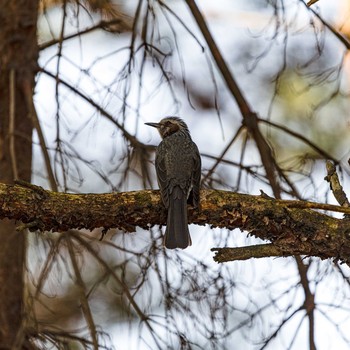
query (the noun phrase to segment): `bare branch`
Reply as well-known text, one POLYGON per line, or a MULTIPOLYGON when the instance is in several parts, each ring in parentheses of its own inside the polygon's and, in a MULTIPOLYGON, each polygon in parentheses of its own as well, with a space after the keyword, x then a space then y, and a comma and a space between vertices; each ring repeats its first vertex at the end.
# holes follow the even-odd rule
POLYGON ((345 46, 347 50, 350 50, 350 41, 343 35, 337 30, 323 19, 314 9, 309 6, 311 5, 317 1, 313 0, 306 4, 303 0, 301 0, 301 3, 308 8, 308 10, 312 12, 320 21, 326 28, 330 30, 337 39, 345 46))
MULTIPOLYGON (((310 202, 281 200, 275 200, 261 196, 256 196, 216 190, 202 190, 201 195, 201 212, 189 209, 189 222, 201 225, 208 224, 214 227, 226 228, 230 230, 237 228, 248 232, 252 235, 272 242, 285 255, 313 255, 322 258, 334 258, 345 262, 349 261, 350 247, 348 236, 348 221, 335 218, 310 209, 322 209, 350 213, 350 208, 310 202)), ((50 230, 66 230, 72 228, 86 228, 91 230, 102 226, 105 230, 112 228, 118 228, 128 232, 134 232, 137 226, 146 229, 154 225, 163 225, 166 221, 166 214, 160 199, 159 192, 150 190, 130 192, 105 194, 76 194, 58 193, 25 187, 0 184, 0 218, 9 218, 19 220, 29 224, 29 229, 50 230)))
POLYGON ((307 6, 309 7, 314 4, 318 2, 320 0, 310 0, 309 2, 308 0, 307 6))
POLYGON ((76 255, 74 253, 73 244, 70 238, 67 233, 66 241, 67 241, 68 250, 72 264, 76 280, 77 285, 79 290, 79 297, 82 308, 83 314, 89 329, 93 345, 94 350, 98 350, 99 346, 98 345, 98 341, 95 322, 94 321, 92 313, 86 294, 86 287, 81 274, 78 264, 76 255))
POLYGON ((17 158, 15 148, 15 115, 16 113, 15 108, 16 104, 15 97, 15 90, 16 78, 15 69, 11 69, 9 76, 9 93, 10 97, 9 110, 9 136, 10 140, 9 145, 10 143, 9 149, 11 157, 11 162, 13 175, 15 179, 18 179, 18 169, 17 158))
POLYGON ((131 29, 127 26, 125 24, 120 18, 113 18, 115 19, 107 20, 109 21, 103 20, 96 24, 83 30, 77 32, 59 39, 53 39, 39 45, 39 49, 42 50, 46 49, 61 42, 61 40, 66 41, 74 38, 78 38, 85 34, 92 32, 92 31, 100 29, 108 31, 113 30, 114 32, 113 26, 117 24, 118 25, 119 23, 119 32, 128 31, 131 29), (124 28, 122 27, 125 26, 124 28))
POLYGON ((89 103, 105 117, 115 125, 119 129, 122 131, 123 135, 130 143, 134 147, 139 147, 145 149, 154 149, 153 146, 146 145, 139 141, 136 137, 131 134, 114 118, 104 109, 96 102, 76 88, 71 85, 65 81, 46 70, 42 68, 41 71, 51 77, 57 80, 66 87, 68 88, 79 96, 84 100, 89 103))
POLYGON ((344 207, 349 207, 350 205, 349 201, 347 197, 339 180, 338 174, 337 174, 335 165, 332 162, 328 161, 326 163, 327 172, 327 176, 324 179, 330 183, 330 187, 332 191, 334 196, 340 205, 344 207))
POLYGON ((212 248, 211 251, 216 252, 214 259, 217 262, 221 263, 231 261, 242 260, 246 260, 252 258, 260 258, 276 256, 282 257, 285 256, 283 251, 276 246, 272 244, 260 244, 258 245, 249 246, 230 248, 232 247, 218 248, 212 248))
POLYGON ((280 198, 281 194, 281 190, 277 175, 279 173, 277 164, 271 148, 262 134, 259 128, 257 114, 252 110, 237 83, 233 75, 223 57, 211 34, 204 18, 194 0, 186 0, 187 3, 206 41, 216 63, 231 94, 234 98, 238 106, 242 116, 243 124, 247 129, 253 138, 256 144, 270 184, 276 198, 280 198))
POLYGON ((307 273, 310 265, 304 263, 299 255, 295 259, 298 269, 300 277, 300 283, 304 291, 304 298, 305 296, 303 307, 305 309, 309 322, 309 350, 316 350, 315 341, 315 327, 314 316, 315 306, 314 295, 311 291, 310 284, 307 273))

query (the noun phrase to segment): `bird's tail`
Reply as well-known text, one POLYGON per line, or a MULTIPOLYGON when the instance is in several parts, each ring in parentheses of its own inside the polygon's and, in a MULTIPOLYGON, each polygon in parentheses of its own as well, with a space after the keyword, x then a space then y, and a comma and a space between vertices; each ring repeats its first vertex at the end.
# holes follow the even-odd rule
POLYGON ((192 244, 192 243, 188 227, 187 210, 187 198, 185 193, 179 186, 175 186, 171 194, 170 193, 167 221, 167 225, 165 233, 164 243, 165 247, 169 249, 180 248, 184 249, 185 248, 192 244))

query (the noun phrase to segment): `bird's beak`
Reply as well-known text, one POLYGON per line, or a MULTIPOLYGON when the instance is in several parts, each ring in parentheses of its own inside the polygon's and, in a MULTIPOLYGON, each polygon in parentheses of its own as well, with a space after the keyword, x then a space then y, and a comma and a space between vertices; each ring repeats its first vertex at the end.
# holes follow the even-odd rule
POLYGON ((150 126, 157 128, 160 126, 159 123, 152 122, 148 122, 144 124, 150 126))

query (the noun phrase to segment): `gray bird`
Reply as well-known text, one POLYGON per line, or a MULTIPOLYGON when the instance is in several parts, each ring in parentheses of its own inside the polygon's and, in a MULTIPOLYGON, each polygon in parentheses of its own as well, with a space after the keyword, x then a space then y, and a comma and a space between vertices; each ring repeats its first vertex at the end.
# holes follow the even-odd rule
POLYGON ((167 224, 164 241, 165 247, 170 249, 179 248, 183 249, 192 244, 188 227, 187 210, 187 202, 197 208, 199 205, 199 195, 201 172, 201 158, 196 144, 192 141, 189 130, 185 122, 181 119, 177 117, 166 117, 158 123, 144 123, 147 125, 157 128, 163 140, 157 148, 155 163, 158 183, 160 188, 162 201, 168 210, 167 224))

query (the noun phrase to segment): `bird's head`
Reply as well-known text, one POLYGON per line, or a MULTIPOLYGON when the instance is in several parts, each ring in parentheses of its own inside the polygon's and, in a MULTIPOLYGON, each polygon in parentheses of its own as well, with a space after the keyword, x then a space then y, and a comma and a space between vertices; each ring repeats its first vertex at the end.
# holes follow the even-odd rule
POLYGON ((164 138, 173 134, 179 131, 185 132, 189 134, 189 131, 187 126, 185 122, 181 119, 177 117, 165 117, 167 118, 163 118, 159 123, 149 122, 144 124, 157 128, 161 137, 164 138))

